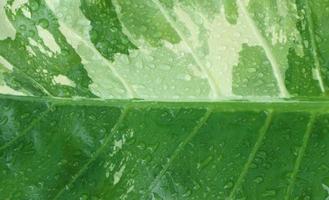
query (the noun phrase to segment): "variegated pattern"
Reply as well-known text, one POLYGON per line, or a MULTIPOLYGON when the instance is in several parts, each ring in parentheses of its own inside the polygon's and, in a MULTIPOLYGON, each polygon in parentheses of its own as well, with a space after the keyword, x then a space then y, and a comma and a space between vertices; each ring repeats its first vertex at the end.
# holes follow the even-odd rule
POLYGON ((306 96, 326 96, 329 81, 328 76, 329 51, 327 50, 329 34, 327 30, 329 13, 324 8, 329 7, 329 2, 312 0, 208 0, 69 0, 0 0, 0 92, 6 94, 35 96, 76 97, 112 99, 142 98, 147 99, 205 99, 270 97, 283 98, 306 96))

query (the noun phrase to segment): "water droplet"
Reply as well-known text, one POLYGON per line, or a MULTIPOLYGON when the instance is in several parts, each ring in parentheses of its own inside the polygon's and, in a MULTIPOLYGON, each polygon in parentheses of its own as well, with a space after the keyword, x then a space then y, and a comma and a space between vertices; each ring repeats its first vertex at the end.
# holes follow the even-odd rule
POLYGON ((148 163, 149 163, 153 160, 153 156, 150 154, 146 154, 146 157, 145 155, 144 160, 148 163))
POLYGON ((200 189, 201 188, 201 184, 195 181, 193 183, 193 190, 196 191, 200 189))
POLYGON ((254 181, 255 182, 258 184, 262 183, 264 181, 263 177, 259 176, 255 178, 254 181))
MULTIPOLYGON (((178 112, 174 110, 166 110, 161 112, 160 117, 158 117, 158 116, 154 118, 155 122, 159 125, 162 126, 166 126, 172 124, 175 120, 177 116, 178 112)), ((160 113, 157 112, 153 114, 157 115, 160 113)))
POLYGON ((192 191, 190 190, 187 191, 181 196, 186 197, 190 197, 192 195, 192 191))
POLYGON ((85 194, 83 195, 78 199, 81 200, 88 200, 88 196, 85 194))
POLYGON ((49 27, 49 21, 47 19, 43 18, 38 21, 40 22, 38 22, 41 27, 45 29, 49 27))
POLYGON ((1 118, 0 121, 0 125, 4 125, 8 122, 8 118, 9 117, 5 116, 1 118))
POLYGON ((33 0, 31 2, 30 0, 29 6, 32 11, 37 11, 39 8, 39 3, 37 1, 33 0))
POLYGON ((138 144, 137 147, 142 150, 145 150, 146 148, 146 144, 141 142, 141 143, 138 144))
POLYGON ((202 169, 206 168, 208 165, 209 167, 209 165, 213 160, 213 156, 210 156, 208 157, 200 163, 200 164, 199 168, 202 169))
POLYGON ((246 70, 250 73, 252 73, 256 72, 256 68, 249 68, 246 70))
POLYGON ((184 76, 185 80, 190 81, 192 77, 190 76, 192 75, 188 75, 188 74, 184 76))
POLYGON ((167 71, 171 69, 171 66, 167 65, 159 65, 159 68, 163 70, 166 70, 167 71))
POLYGON ((224 187, 224 189, 231 189, 233 187, 234 183, 231 181, 230 181, 226 183, 224 187))
POLYGON ((258 167, 256 163, 252 162, 250 166, 251 169, 256 169, 258 167))
POLYGON ((267 190, 267 192, 266 190, 262 196, 267 197, 272 197, 276 195, 276 191, 274 190, 267 190))
POLYGON ((26 29, 26 25, 23 24, 19 26, 19 30, 21 31, 25 31, 26 29))

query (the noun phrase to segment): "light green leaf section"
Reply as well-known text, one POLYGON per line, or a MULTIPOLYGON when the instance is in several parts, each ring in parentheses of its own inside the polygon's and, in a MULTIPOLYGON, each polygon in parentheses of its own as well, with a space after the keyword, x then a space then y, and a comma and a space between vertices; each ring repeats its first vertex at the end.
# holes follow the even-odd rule
MULTIPOLYGON (((27 88, 36 87, 46 95, 59 96, 79 96, 88 97, 95 96, 106 99, 112 98, 177 99, 211 99, 245 97, 284 97, 325 95, 327 86, 327 69, 325 41, 327 41, 325 15, 317 13, 321 6, 326 7, 326 2, 301 1, 243 0, 230 1, 226 0, 219 1, 153 0, 148 1, 138 0, 134 1, 120 0, 103 1, 79 0, 66 1, 62 0, 46 1, 29 0, 25 1, 15 0, 5 1, 0 3, 0 24, 4 27, 0 37, 0 46, 3 51, 0 55, 12 66, 36 81, 32 83, 26 80, 17 87, 9 86, 14 90, 31 91, 27 94, 39 96, 40 93, 27 88), (26 71, 21 62, 13 61, 4 49, 22 49, 16 53, 22 56, 25 63, 34 62, 45 74, 35 74, 26 71), (74 66, 71 71, 59 69, 59 65, 74 66), (60 83, 57 77, 65 77, 60 83), (30 36, 31 30, 36 35, 30 36), (47 13, 45 18, 42 13, 47 13)), ((18 79, 12 72, 10 79, 18 79)), ((14 85, 6 79, 7 85, 14 85)))

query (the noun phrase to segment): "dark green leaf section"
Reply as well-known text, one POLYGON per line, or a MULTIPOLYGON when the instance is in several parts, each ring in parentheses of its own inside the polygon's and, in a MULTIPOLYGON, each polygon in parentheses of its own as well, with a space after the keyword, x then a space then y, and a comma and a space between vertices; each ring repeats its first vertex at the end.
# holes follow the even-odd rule
MULTIPOLYGON (((36 0, 32 0, 24 7, 31 12, 31 18, 26 17, 23 13, 22 8, 18 9, 15 15, 8 6, 6 10, 7 15, 17 32, 14 40, 9 38, 0 41, 0 55, 15 67, 14 72, 5 74, 7 83, 14 88, 24 89, 35 95, 71 96, 76 96, 95 97, 90 91, 88 87, 91 81, 81 63, 80 57, 76 54, 74 49, 68 44, 65 38, 60 31, 58 21, 51 11, 47 7, 44 1, 36 0), (53 35, 55 41, 59 47, 59 52, 52 52, 44 42, 38 33, 37 26, 41 27, 53 35), (59 75, 64 75, 74 82, 76 87, 67 86, 54 83, 53 78, 59 75), (31 44, 32 39, 35 44, 31 44)), ((8 5, 12 5, 12 1, 8 1, 8 5)))
POLYGON ((110 60, 113 60, 115 53, 128 54, 129 49, 136 49, 137 47, 129 41, 128 37, 122 32, 122 28, 112 1, 108 0, 104 1, 81 0, 81 9, 85 16, 90 20, 92 28, 90 31, 91 39, 95 46, 102 54, 104 56, 110 60))
POLYGON ((227 20, 232 24, 236 24, 238 16, 239 15, 238 12, 236 1, 228 0, 224 0, 223 3, 224 1, 225 15, 227 20))
POLYGON ((317 42, 315 40, 315 32, 313 23, 314 15, 312 11, 308 6, 308 2, 307 4, 306 1, 296 1, 296 5, 298 10, 298 16, 300 19, 296 25, 299 31, 302 38, 302 46, 303 51, 301 56, 297 55, 296 49, 291 48, 289 52, 288 58, 289 62, 289 67, 286 73, 286 84, 289 91, 292 95, 299 96, 316 96, 321 93, 321 89, 319 86, 319 80, 314 79, 315 75, 314 69, 315 71, 317 67, 319 68, 322 81, 325 81, 326 77, 327 71, 325 66, 321 67, 319 50, 317 42))
POLYGON ((323 81, 324 81, 325 88, 326 92, 328 90, 329 76, 329 52, 328 48, 329 42, 329 23, 328 19, 329 15, 329 1, 325 0, 324 1, 310 0, 296 0, 297 5, 306 13, 307 21, 309 27, 309 31, 311 35, 309 40, 310 44, 309 48, 313 48, 313 54, 315 61, 315 65, 319 66, 323 81))
MULTIPOLYGON (((99 107, 89 107, 62 106, 60 107, 53 107, 41 120, 40 118, 33 128, 29 128, 25 134, 18 137, 14 143, 5 149, 1 148, 1 188, 1 199, 51 199, 63 187, 72 179, 72 175, 78 172, 85 163, 94 156, 94 153, 109 135, 121 112, 119 108, 113 107, 106 109, 99 107)), ((17 118, 26 112, 22 107, 27 104, 21 102, 1 101, 1 103, 17 111, 17 118)), ((2 122, 1 129, 3 130, 16 128, 9 121, 6 123, 2 122)), ((30 104, 29 107, 36 110, 44 105, 30 104)), ((38 119, 40 115, 36 113, 30 120, 38 119)), ((29 126, 29 122, 20 119, 23 127, 24 123, 29 126)), ((2 138, 6 136, 6 132, 2 131, 1 134, 2 138)), ((4 112, 3 106, 0 112, 4 112)), ((19 133, 24 133, 20 129, 19 133)))
POLYGON ((0 104, 1 109, 0 116, 0 134, 1 132, 0 141, 0 146, 2 147, 14 140, 26 132, 28 132, 31 127, 34 123, 34 121, 37 121, 48 109, 47 105, 42 103, 37 103, 13 101, 1 101, 0 104))
POLYGON ((244 102, 182 103, 126 101, 73 100, 23 98, 19 100, 2 96, 0 103, 0 128, 1 132, 0 163, 0 199, 245 199, 325 199, 328 195, 326 188, 328 184, 328 161, 327 150, 329 124, 328 103, 319 101, 311 102, 252 103, 244 102))
POLYGON ((301 164, 300 173, 297 177, 295 186, 292 194, 300 199, 306 198, 317 199, 324 199, 329 196, 329 188, 328 190, 329 182, 329 153, 328 155, 329 149, 329 114, 323 114, 318 116, 313 128, 312 133, 309 140, 309 148, 306 149, 305 153, 305 157, 301 164))
POLYGON ((324 2, 302 0, 277 2, 279 1, 249 1, 248 7, 253 19, 261 34, 265 38, 273 57, 281 68, 286 87, 291 96, 318 96, 325 95, 327 82, 328 71, 326 66, 323 62, 322 55, 327 49, 318 47, 322 40, 326 40, 326 31, 316 26, 316 20, 321 19, 321 26, 327 27, 322 19, 324 15, 318 14, 317 10, 325 10, 319 7, 327 7, 324 2), (274 33, 276 29, 280 29, 281 33, 274 33), (286 33, 286 37, 282 37, 282 33, 286 33), (312 7, 315 5, 320 6, 316 8, 312 7))
POLYGON ((290 48, 288 56, 289 62, 289 67, 285 74, 286 77, 285 82, 290 93, 295 96, 316 96, 320 94, 321 92, 318 81, 313 79, 313 74, 312 67, 313 65, 312 60, 313 60, 309 53, 310 52, 304 52, 307 54, 302 57, 298 56, 295 50, 290 48))
POLYGON ((274 96, 279 93, 278 89, 276 85, 277 84, 273 78, 272 70, 270 62, 268 60, 264 51, 261 47, 251 47, 245 44, 244 44, 240 53, 240 61, 238 65, 233 67, 233 79, 235 80, 233 83, 233 90, 235 94, 245 96, 245 95, 258 96, 274 96))
POLYGON ((275 113, 272 118, 272 121, 262 142, 249 167, 248 173, 245 176, 245 182, 240 185, 238 192, 237 197, 245 197, 248 199, 286 199, 284 198, 293 199, 286 193, 291 180, 291 175, 294 168, 297 157, 298 157, 300 148, 303 142, 303 135, 306 130, 306 126, 310 120, 309 113, 287 112, 289 113, 275 113))

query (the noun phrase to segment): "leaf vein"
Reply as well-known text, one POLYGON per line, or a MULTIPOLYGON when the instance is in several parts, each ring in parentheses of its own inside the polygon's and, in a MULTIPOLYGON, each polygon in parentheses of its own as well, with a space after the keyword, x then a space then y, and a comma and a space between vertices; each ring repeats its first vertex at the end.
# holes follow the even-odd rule
POLYGON ((127 91, 129 97, 132 98, 136 97, 136 93, 132 87, 120 74, 104 56, 100 54, 98 50, 87 41, 79 34, 73 29, 69 27, 64 23, 61 20, 60 23, 60 28, 66 30, 71 33, 73 37, 74 37, 80 41, 92 52, 104 62, 112 72, 119 80, 127 91))
POLYGON ((308 0, 305 1, 306 7, 305 11, 306 17, 306 21, 308 22, 309 26, 308 25, 308 30, 310 34, 311 43, 312 53, 314 58, 314 62, 315 66, 316 74, 315 74, 319 83, 319 86, 321 90, 321 92, 325 93, 325 89, 323 81, 321 74, 321 67, 320 62, 318 56, 318 48, 316 44, 314 31, 314 27, 311 10, 308 0))
POLYGON ((62 194, 67 190, 71 189, 72 185, 77 181, 79 177, 83 175, 88 169, 89 167, 98 157, 105 149, 109 143, 111 138, 112 134, 113 133, 118 130, 119 127, 124 120, 128 112, 129 108, 130 107, 126 107, 122 112, 119 117, 118 120, 114 126, 111 130, 109 134, 105 139, 104 143, 101 145, 99 147, 96 151, 90 158, 80 169, 64 187, 58 191, 59 192, 55 195, 54 196, 53 200, 59 199, 62 194))
POLYGON ((149 187, 149 192, 153 192, 152 191, 157 185, 160 181, 173 162, 188 143, 189 142, 190 142, 199 131, 202 126, 206 123, 210 116, 212 112, 212 110, 208 109, 204 115, 199 121, 193 129, 190 134, 188 134, 186 138, 181 142, 173 153, 168 160, 168 161, 163 167, 149 187))
POLYGON ((48 114, 51 110, 51 106, 49 106, 46 110, 41 113, 37 118, 30 123, 28 127, 27 127, 23 130, 22 130, 21 134, 19 134, 11 140, 6 143, 0 147, 0 152, 1 152, 8 148, 14 144, 21 138, 28 134, 28 130, 29 131, 48 114))
POLYGON ((158 0, 152 0, 152 1, 156 6, 157 8, 168 22, 172 27, 178 35, 182 40, 185 45, 188 49, 188 50, 191 54, 193 59, 199 68, 207 78, 209 85, 212 91, 214 96, 217 97, 220 95, 220 88, 218 84, 212 74, 202 62, 199 57, 193 50, 193 49, 189 44, 186 38, 182 32, 179 29, 175 21, 171 18, 169 13, 166 10, 161 4, 158 0))
POLYGON ((246 162, 243 167, 239 176, 228 198, 230 200, 232 200, 233 199, 236 192, 240 186, 249 169, 250 169, 250 166, 255 157, 257 152, 261 145, 264 138, 270 127, 273 117, 273 111, 269 111, 264 124, 259 131, 259 134, 255 144, 252 149, 246 162))
POLYGON ((280 92, 280 96, 285 97, 289 97, 289 94, 287 90, 284 82, 284 78, 282 76, 279 63, 276 58, 269 45, 267 41, 262 34, 259 29, 252 17, 250 16, 248 11, 243 3, 244 0, 238 0, 238 6, 246 19, 248 23, 248 25, 253 31, 256 38, 264 49, 265 53, 271 64, 275 79, 276 79, 278 88, 280 92))
POLYGON ((290 177, 290 183, 289 183, 285 197, 285 200, 289 200, 289 198, 292 192, 296 179, 297 174, 301 164, 303 157, 305 153, 306 148, 308 144, 309 139, 311 135, 311 133, 315 120, 316 117, 315 114, 311 114, 310 119, 307 125, 304 136, 302 141, 302 145, 298 153, 297 159, 296 159, 292 173, 290 177))

